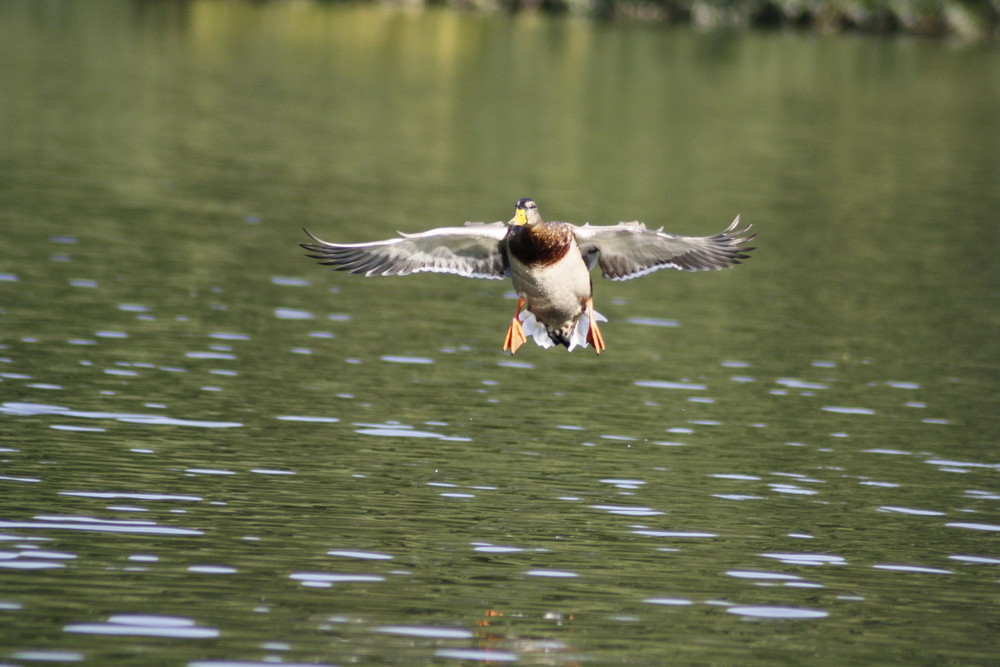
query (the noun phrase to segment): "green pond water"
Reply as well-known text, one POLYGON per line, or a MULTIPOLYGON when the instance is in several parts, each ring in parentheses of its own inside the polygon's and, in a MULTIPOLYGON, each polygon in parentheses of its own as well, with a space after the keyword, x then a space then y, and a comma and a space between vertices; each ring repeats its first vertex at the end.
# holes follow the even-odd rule
POLYGON ((332 665, 995 664, 1000 650, 1000 225, 1000 49, 994 44, 770 32, 710 32, 537 16, 401 10, 309 2, 1 2, 0 7, 0 558, 0 663, 230 667, 278 664, 332 665), (509 283, 435 275, 370 279, 328 271, 303 255, 304 228, 334 242, 368 241, 462 222, 508 220, 515 200, 528 195, 548 218, 605 224, 637 219, 679 234, 713 235, 739 214, 759 233, 752 259, 732 270, 702 273, 661 272, 624 284, 594 278, 607 351, 523 348, 512 358, 499 350, 515 304, 509 283))

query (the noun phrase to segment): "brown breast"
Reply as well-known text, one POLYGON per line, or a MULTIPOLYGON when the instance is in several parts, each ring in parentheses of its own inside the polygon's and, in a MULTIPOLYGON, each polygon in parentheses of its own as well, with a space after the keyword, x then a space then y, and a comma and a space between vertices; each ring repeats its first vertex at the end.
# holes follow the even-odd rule
POLYGON ((530 267, 543 267, 553 264, 562 258, 572 246, 573 234, 571 226, 563 223, 553 222, 545 222, 531 226, 512 225, 507 231, 507 241, 509 253, 522 263, 530 267))

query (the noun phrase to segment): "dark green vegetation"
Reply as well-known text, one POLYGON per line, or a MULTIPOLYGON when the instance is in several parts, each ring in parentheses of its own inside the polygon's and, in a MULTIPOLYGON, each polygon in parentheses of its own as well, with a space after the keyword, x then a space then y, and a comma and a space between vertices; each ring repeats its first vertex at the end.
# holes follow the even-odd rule
MULTIPOLYGON (((935 36, 952 35, 973 38, 996 38, 1000 33, 1000 0, 655 0, 401 0, 408 5, 442 5, 490 10, 563 12, 602 18, 621 18, 693 25, 706 28, 733 27, 792 27, 828 32, 853 31, 876 33, 904 33, 935 36)), ((398 4, 400 0, 385 0, 390 4, 398 4)))

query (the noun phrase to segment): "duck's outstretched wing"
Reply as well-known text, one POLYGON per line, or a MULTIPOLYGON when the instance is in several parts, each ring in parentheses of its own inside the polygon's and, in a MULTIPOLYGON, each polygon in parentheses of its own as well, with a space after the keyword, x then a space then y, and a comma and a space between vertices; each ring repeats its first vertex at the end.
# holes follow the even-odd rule
POLYGON ((615 280, 627 280, 639 277, 660 269, 671 268, 690 271, 720 269, 741 263, 754 248, 746 246, 756 235, 748 235, 751 225, 738 229, 740 220, 738 215, 730 226, 718 234, 706 237, 693 237, 668 234, 658 230, 649 230, 641 222, 624 222, 610 226, 596 226, 586 225, 574 228, 576 239, 589 268, 599 263, 604 278, 615 280))
POLYGON ((398 238, 367 243, 337 244, 323 241, 304 229, 314 242, 299 244, 308 251, 308 256, 334 269, 367 276, 384 275, 406 275, 419 272, 449 273, 472 278, 501 279, 509 273, 504 246, 507 225, 501 222, 489 223, 467 223, 462 227, 445 227, 414 234, 401 234, 398 238))

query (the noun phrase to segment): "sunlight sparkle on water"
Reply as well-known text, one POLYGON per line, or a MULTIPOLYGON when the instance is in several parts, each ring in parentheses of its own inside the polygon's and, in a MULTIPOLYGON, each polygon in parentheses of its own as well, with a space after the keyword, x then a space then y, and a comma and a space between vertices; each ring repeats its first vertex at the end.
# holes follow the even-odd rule
POLYGON ((727 609, 727 613, 753 618, 782 619, 786 620, 826 618, 830 613, 822 610, 803 609, 791 607, 771 606, 735 606, 727 609))

